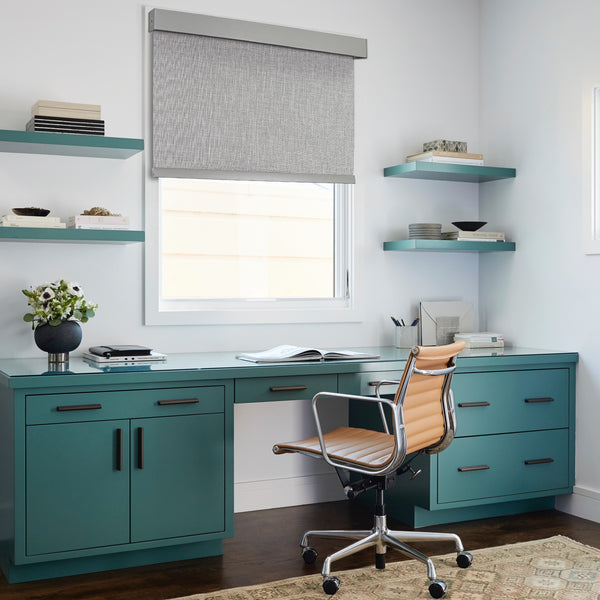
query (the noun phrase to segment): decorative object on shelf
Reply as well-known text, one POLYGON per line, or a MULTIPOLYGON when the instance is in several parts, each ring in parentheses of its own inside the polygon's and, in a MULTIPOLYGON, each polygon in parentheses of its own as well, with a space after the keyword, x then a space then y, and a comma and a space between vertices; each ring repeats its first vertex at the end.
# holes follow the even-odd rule
POLYGON ((103 136, 105 132, 104 122, 101 118, 101 106, 95 105, 41 100, 32 106, 31 113, 32 117, 26 124, 26 132, 49 132, 75 134, 96 135, 103 136))
POLYGON ((83 211, 82 215, 99 216, 122 216, 116 213, 111 213, 108 209, 101 207, 93 207, 83 211))
POLYGON ((476 221, 458 221, 456 222, 452 222, 452 225, 463 231, 476 231, 483 227, 488 222, 476 221))
POLYGON ((68 353, 77 348, 81 342, 82 334, 79 321, 84 323, 94 316, 97 305, 87 302, 79 285, 74 282, 61 281, 42 284, 28 290, 21 290, 28 299, 28 304, 31 308, 31 312, 25 314, 23 320, 31 323, 34 331, 34 339, 39 348, 48 353, 48 363, 68 362, 68 353))
POLYGON ((442 139, 438 139, 423 144, 423 152, 433 151, 456 152, 467 153, 467 142, 446 140, 442 139))
POLYGON ((51 211, 48 209, 33 207, 26 207, 24 208, 11 208, 12 212, 16 215, 23 216, 34 216, 43 217, 47 216, 51 211))
POLYGON ((409 239, 434 239, 439 240, 441 236, 441 224, 437 223, 413 223, 408 225, 409 233, 409 239))

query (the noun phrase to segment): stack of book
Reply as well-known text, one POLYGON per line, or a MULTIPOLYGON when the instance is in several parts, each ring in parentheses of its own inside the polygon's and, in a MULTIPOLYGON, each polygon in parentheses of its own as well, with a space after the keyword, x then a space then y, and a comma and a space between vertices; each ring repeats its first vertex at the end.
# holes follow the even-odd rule
POLYGON ((464 341, 467 349, 472 348, 504 348, 504 338, 502 334, 487 332, 476 332, 474 333, 456 333, 454 336, 455 341, 464 341))
POLYGON ((75 215, 67 218, 67 225, 69 228, 84 229, 129 229, 129 217, 118 215, 105 216, 95 215, 75 215))
POLYGON ((432 150, 411 155, 406 157, 406 162, 421 161, 428 162, 447 163, 477 165, 483 165, 484 163, 482 154, 436 150, 432 150))
POLYGON ((441 235, 441 239, 447 240, 470 241, 478 241, 501 242, 506 241, 504 232, 474 231, 469 231, 460 230, 456 231, 444 232, 441 235))
POLYGON ((26 125, 26 131, 37 131, 92 135, 105 135, 104 122, 101 118, 101 106, 94 105, 62 102, 39 100, 31 109, 32 118, 26 125))
POLYGON ((26 216, 10 214, 2 216, 0 224, 4 227, 25 227, 48 228, 66 228, 66 223, 60 221, 60 217, 36 216, 26 216))

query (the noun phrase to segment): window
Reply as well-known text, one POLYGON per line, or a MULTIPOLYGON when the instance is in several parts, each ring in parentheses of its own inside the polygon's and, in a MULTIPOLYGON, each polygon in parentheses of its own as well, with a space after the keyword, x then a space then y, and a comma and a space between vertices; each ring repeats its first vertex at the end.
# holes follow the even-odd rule
POLYGON ((590 139, 592 143, 588 144, 589 151, 584 151, 584 172, 583 176, 584 186, 584 233, 583 237, 585 250, 588 254, 600 254, 600 87, 593 87, 591 95, 591 117, 589 121, 584 119, 585 128, 584 137, 590 139))
POLYGON ((146 324, 320 322, 353 320, 351 234, 352 195, 354 176, 354 59, 366 57, 366 40, 348 36, 152 8, 149 14, 148 64, 151 75, 148 129, 151 133, 151 179, 146 181, 146 324))
POLYGON ((347 234, 344 224, 348 221, 345 208, 347 203, 333 184, 258 182, 175 179, 160 179, 161 215, 161 303, 164 308, 175 308, 185 301, 188 307, 202 308, 208 301, 219 300, 221 305, 248 300, 323 300, 342 299, 347 296, 347 234))

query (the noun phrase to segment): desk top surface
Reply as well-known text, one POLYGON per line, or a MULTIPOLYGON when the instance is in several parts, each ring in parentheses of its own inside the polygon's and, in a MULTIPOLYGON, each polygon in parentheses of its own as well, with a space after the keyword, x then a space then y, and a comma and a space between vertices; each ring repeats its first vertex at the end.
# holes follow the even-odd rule
MULTIPOLYGON (((391 347, 352 348, 354 350, 380 355, 378 359, 311 361, 257 364, 237 359, 234 352, 170 354, 164 362, 117 364, 105 364, 92 362, 81 357, 74 357, 62 368, 50 369, 46 357, 13 359, 0 359, 0 383, 13 388, 102 383, 111 383, 144 381, 148 382, 190 379, 223 379, 329 373, 352 373, 402 368, 410 350, 391 347)), ((579 355, 573 352, 514 347, 464 350, 458 357, 457 371, 483 367, 502 368, 543 364, 576 363, 579 355)))

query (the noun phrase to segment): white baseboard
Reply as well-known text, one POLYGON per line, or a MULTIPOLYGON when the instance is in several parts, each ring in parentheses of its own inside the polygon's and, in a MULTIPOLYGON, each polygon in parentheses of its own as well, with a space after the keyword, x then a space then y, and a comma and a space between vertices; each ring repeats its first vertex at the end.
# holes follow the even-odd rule
POLYGON ((581 486, 574 486, 573 493, 568 495, 558 496, 556 503, 557 510, 592 521, 600 523, 600 491, 595 490, 581 486))
POLYGON ((326 473, 314 475, 260 481, 240 482, 234 484, 234 512, 242 512, 332 501, 345 499, 342 487, 336 473, 326 473))

